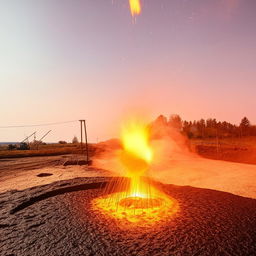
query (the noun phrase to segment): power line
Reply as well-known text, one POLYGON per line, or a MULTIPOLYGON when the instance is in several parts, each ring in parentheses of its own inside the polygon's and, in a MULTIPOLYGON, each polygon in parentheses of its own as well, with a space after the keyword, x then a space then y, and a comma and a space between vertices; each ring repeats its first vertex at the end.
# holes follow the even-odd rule
POLYGON ((69 123, 73 123, 79 121, 77 120, 73 120, 69 121, 60 122, 50 123, 39 124, 25 125, 18 125, 14 126, 16 125, 8 126, 0 126, 0 128, 18 128, 33 127, 47 126, 54 125, 59 125, 69 123))

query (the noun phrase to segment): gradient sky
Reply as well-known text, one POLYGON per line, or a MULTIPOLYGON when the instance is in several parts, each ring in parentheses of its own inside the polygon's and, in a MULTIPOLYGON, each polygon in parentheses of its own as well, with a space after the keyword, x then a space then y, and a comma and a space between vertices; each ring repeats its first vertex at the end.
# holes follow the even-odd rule
MULTIPOLYGON (((142 12, 134 24, 130 14, 128 0, 0 0, 0 126, 11 125, 26 125, 73 120, 83 118, 87 120, 90 141, 103 140, 117 135, 121 119, 128 114, 139 111, 144 113, 149 119, 161 114, 169 115, 173 113, 180 114, 183 119, 190 120, 213 117, 239 124, 242 117, 246 115, 252 123, 256 124, 256 0, 144 0, 142 12)), ((53 131, 45 141, 71 140, 74 135, 79 135, 79 123, 59 126, 32 128, 0 129, 0 141, 21 141, 23 136, 38 130, 38 137, 49 129, 53 131)))

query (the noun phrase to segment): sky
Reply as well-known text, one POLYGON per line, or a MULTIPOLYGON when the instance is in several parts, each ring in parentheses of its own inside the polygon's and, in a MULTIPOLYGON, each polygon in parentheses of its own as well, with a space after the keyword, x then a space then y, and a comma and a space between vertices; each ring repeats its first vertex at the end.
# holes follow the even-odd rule
MULTIPOLYGON (((190 120, 210 117, 238 124, 243 117, 247 116, 252 123, 256 125, 256 74, 256 0, 142 0, 142 12, 136 19, 131 17, 128 0, 0 0, 0 126, 41 124, 83 119, 87 121, 89 141, 94 142, 118 136, 121 120, 138 112, 151 120, 160 115, 179 114, 183 119, 190 120)), ((79 136, 79 121, 72 123, 40 127, 0 128, 0 141, 19 141, 36 130, 38 138, 51 129, 51 132, 44 141, 53 142, 60 140, 71 141, 74 135, 79 136)))

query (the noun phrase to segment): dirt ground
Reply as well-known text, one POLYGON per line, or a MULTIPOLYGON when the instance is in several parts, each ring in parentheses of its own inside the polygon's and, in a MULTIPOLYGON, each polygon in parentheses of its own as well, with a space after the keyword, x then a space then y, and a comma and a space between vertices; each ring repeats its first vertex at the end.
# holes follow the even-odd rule
POLYGON ((211 159, 228 161, 240 163, 252 164, 256 164, 256 149, 252 148, 244 147, 237 147, 223 146, 219 148, 215 147, 217 146, 211 146, 199 145, 196 147, 196 151, 200 156, 211 159))
MULTIPOLYGON (((153 173, 153 178, 163 183, 184 186, 191 186, 201 188, 205 188, 228 192, 238 195, 252 198, 256 198, 256 165, 245 164, 230 162, 206 159, 200 157, 190 158, 178 159, 170 164, 171 166, 153 173)), ((32 157, 12 159, 2 159, 0 162, 0 192, 4 192, 10 190, 20 190, 36 186, 48 184, 58 181, 80 177, 89 177, 116 176, 115 173, 97 168, 94 166, 63 166, 64 162, 77 156, 65 155, 63 156, 39 157, 32 157), (53 174, 49 176, 37 177, 42 173, 53 174)))
POLYGON ((171 165, 154 173, 153 178, 164 183, 161 190, 178 201, 179 211, 169 218, 149 228, 132 226, 114 221, 91 207, 92 200, 103 193, 104 183, 111 181, 107 176, 115 176, 113 172, 107 171, 91 166, 63 166, 67 160, 73 160, 77 156, 70 155, 46 157, 31 157, 15 159, 1 159, 0 167, 0 255, 114 255, 118 256, 137 255, 254 255, 256 248, 256 234, 255 230, 256 220, 256 200, 245 197, 256 198, 256 165, 243 164, 192 157, 177 159, 168 163, 171 165))
POLYGON ((92 209, 91 201, 102 194, 102 184, 110 180, 106 178, 77 178, 71 180, 55 182, 49 185, 39 186, 21 191, 7 192, 0 194, 0 255, 15 255, 19 256, 40 255, 75 255, 101 256, 106 255, 124 256, 129 255, 153 256, 172 255, 207 255, 211 256, 218 255, 255 255, 256 247, 256 200, 237 196, 227 193, 206 189, 201 189, 185 186, 161 185, 164 192, 178 201, 179 205, 179 211, 167 219, 159 222, 151 227, 141 227, 111 219, 92 209))
POLYGON ((0 159, 0 193, 10 190, 21 190, 32 187, 42 185, 49 184, 53 182, 58 181, 80 177, 89 177, 108 176, 111 174, 109 172, 95 168, 93 168, 86 166, 81 166, 77 165, 73 166, 64 166, 65 161, 76 158, 78 157, 71 155, 65 155, 63 156, 32 157, 19 158, 7 159, 0 159), (37 177, 42 173, 51 174, 50 176, 37 177))
POLYGON ((195 156, 193 157, 184 157, 169 163, 170 165, 157 172, 152 172, 152 176, 157 180, 163 183, 184 186, 191 186, 201 188, 207 188, 227 192, 246 197, 256 198, 256 165, 246 164, 224 161, 207 159, 201 157, 195 156))

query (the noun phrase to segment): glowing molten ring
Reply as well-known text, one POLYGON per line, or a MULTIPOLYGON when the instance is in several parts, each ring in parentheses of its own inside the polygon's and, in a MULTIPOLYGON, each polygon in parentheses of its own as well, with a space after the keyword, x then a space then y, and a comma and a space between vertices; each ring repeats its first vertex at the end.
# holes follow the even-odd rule
POLYGON ((136 225, 145 226, 165 220, 169 218, 178 211, 178 204, 176 200, 167 196, 163 194, 162 197, 153 198, 133 197, 125 197, 128 195, 124 192, 120 192, 97 198, 92 201, 92 205, 94 210, 98 211, 109 218, 113 218, 117 220, 124 221, 132 223, 136 223, 136 225))
POLYGON ((128 198, 121 199, 119 203, 119 205, 128 209, 143 209, 159 207, 163 204, 163 199, 159 198, 150 198, 132 197, 126 197, 128 198))

